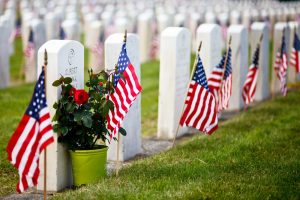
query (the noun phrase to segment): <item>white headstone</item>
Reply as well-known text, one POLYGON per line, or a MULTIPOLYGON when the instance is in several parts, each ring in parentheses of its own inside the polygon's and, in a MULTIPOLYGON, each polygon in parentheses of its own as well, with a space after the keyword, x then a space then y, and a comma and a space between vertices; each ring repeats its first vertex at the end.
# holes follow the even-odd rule
MULTIPOLYGON (((129 159, 140 153, 141 153, 141 100, 140 94, 130 108, 128 113, 127 113, 121 126, 127 131, 127 135, 125 137, 121 136, 119 141, 120 145, 119 152, 119 160, 124 161, 129 159)), ((105 64, 106 70, 110 70, 114 69, 114 68, 119 56, 123 42, 124 34, 122 33, 117 33, 109 36, 105 42, 105 64)), ((132 64, 135 68, 138 77, 140 77, 140 57, 138 49, 139 47, 139 40, 136 34, 127 34, 127 42, 126 44, 127 54, 132 64)), ((117 161, 117 142, 112 140, 109 146, 108 155, 108 160, 117 161)))
POLYGON ((0 20, 0 33, 1 31, 0 38, 0 88, 4 88, 8 86, 9 85, 10 77, 9 68, 10 70, 9 61, 9 52, 7 51, 8 47, 8 34, 7 25, 4 20, 0 20))
MULTIPOLYGON (((158 138, 168 139, 172 139, 174 138, 179 121, 187 91, 187 87, 189 83, 190 69, 190 57, 191 49, 190 45, 191 39, 191 35, 189 30, 185 28, 173 27, 169 27, 163 31, 161 35, 160 64, 159 94, 158 121, 158 138)), ((178 136, 188 132, 187 127, 181 127, 179 130, 178 136)))
MULTIPOLYGON (((290 33, 289 38, 289 48, 290 46, 289 52, 292 52, 294 37, 294 33, 296 32, 299 38, 300 32, 300 23, 296 21, 291 21, 287 24, 289 24, 290 33)), ((292 83, 296 83, 296 82, 298 79, 296 71, 296 69, 289 61, 288 63, 288 70, 287 68, 288 76, 288 82, 292 83)))
POLYGON ((174 20, 174 26, 179 27, 187 27, 187 19, 186 15, 182 13, 179 13, 175 15, 174 20))
POLYGON ((140 40, 140 48, 139 46, 140 52, 140 58, 142 63, 147 61, 150 60, 150 54, 152 39, 153 35, 152 28, 152 21, 153 19, 151 14, 147 13, 142 13, 138 18, 138 33, 140 40))
POLYGON ((231 46, 232 52, 232 78, 233 76, 232 83, 232 95, 230 99, 229 104, 228 110, 236 110, 240 109, 244 107, 244 103, 242 98, 242 94, 243 86, 245 81, 249 66, 248 61, 248 32, 245 26, 241 25, 231 25, 228 30, 228 38, 231 34, 232 38, 231 46))
POLYGON ((289 42, 288 44, 289 38, 290 33, 289 35, 290 29, 289 31, 287 23, 283 22, 279 22, 275 24, 273 42, 274 40, 273 47, 273 59, 271 64, 272 68, 272 73, 271 90, 273 94, 280 93, 280 81, 277 76, 274 70, 274 65, 276 57, 276 53, 277 53, 281 46, 283 30, 285 29, 285 38, 287 53, 288 59, 289 57, 289 42))
POLYGON ((216 15, 213 13, 215 12, 209 11, 205 13, 205 22, 208 23, 216 23, 217 21, 216 15))
POLYGON ((269 29, 266 23, 258 22, 256 22, 252 24, 251 29, 251 36, 250 40, 251 50, 251 60, 252 58, 255 50, 262 34, 263 34, 263 36, 260 47, 258 70, 257 86, 254 98, 257 101, 261 101, 267 99, 270 95, 269 74, 269 69, 270 71, 269 64, 269 33, 269 29))
POLYGON ((93 21, 90 25, 86 35, 86 47, 90 49, 89 58, 89 67, 91 67, 92 68, 94 72, 99 72, 104 69, 104 41, 100 41, 100 39, 104 38, 104 29, 103 25, 101 21, 93 21))
POLYGON ((192 49, 196 49, 197 48, 196 39, 196 35, 197 29, 201 21, 201 15, 195 12, 190 15, 189 24, 189 29, 191 30, 192 38, 191 45, 192 49))
POLYGON ((133 28, 133 24, 126 18, 116 18, 115 23, 116 33, 124 33, 126 29, 128 32, 132 32, 133 28))
POLYGON ((219 63, 221 59, 222 43, 221 29, 219 25, 215 24, 203 24, 198 27, 197 32, 197 42, 195 43, 199 44, 201 40, 202 42, 202 51, 200 51, 200 56, 202 60, 205 71, 207 75, 209 75, 214 67, 219 63))
MULTIPOLYGON (((57 80, 61 75, 65 77, 71 77, 73 80, 73 86, 78 89, 84 89, 84 49, 83 45, 76 41, 58 40, 50 40, 41 47, 38 52, 38 74, 40 74, 44 63, 44 51, 47 50, 48 56, 48 61, 46 83, 47 102, 50 110, 50 116, 53 117, 55 113, 55 109, 51 106, 60 98, 60 89, 56 87, 52 86, 53 81, 57 80)), ((63 189, 68 186, 72 186, 72 180, 71 165, 69 155, 65 147, 57 141, 57 133, 54 134, 55 142, 47 146, 47 190, 55 192, 63 189)), ((43 190, 44 162, 43 154, 41 154, 40 165, 40 170, 41 170, 38 183, 38 190, 43 190)))
POLYGON ((168 27, 172 26, 172 22, 171 17, 167 14, 160 14, 159 16, 158 14, 157 20, 158 26, 158 30, 159 34, 165 29, 168 27))
POLYGON ((49 12, 45 17, 46 30, 47 40, 58 39, 59 37, 59 32, 60 22, 59 18, 55 13, 51 12, 49 12))
POLYGON ((241 13, 239 11, 235 10, 233 10, 230 14, 230 24, 233 25, 241 24, 241 13))
POLYGON ((66 39, 71 40, 81 41, 80 40, 80 22, 76 20, 72 19, 74 20, 65 20, 62 24, 62 26, 65 31, 66 35, 66 39))

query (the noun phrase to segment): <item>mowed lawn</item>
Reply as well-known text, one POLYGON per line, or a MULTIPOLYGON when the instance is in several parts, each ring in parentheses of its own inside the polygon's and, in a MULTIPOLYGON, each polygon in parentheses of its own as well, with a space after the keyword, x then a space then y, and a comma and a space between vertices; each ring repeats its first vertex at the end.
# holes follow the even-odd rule
POLYGON ((87 186, 73 191, 69 191, 55 195, 53 199, 225 199, 300 199, 300 108, 299 104, 300 92, 290 92, 286 98, 280 97, 274 100, 263 103, 245 112, 230 120, 221 123, 220 128, 211 136, 196 135, 187 141, 173 149, 149 158, 136 161, 131 165, 122 169, 118 177, 113 176, 102 180, 96 184, 87 186))
MULTIPOLYGON (((199 134, 173 149, 150 158, 136 161, 121 171, 119 177, 109 177, 96 184, 81 188, 75 191, 69 191, 55 195, 53 199, 193 199, 226 198, 231 199, 235 198, 256 199, 300 199, 300 193, 300 108, 298 104, 300 97, 300 90, 289 93, 287 98, 280 98, 260 104, 258 107, 250 109, 247 113, 243 112, 235 118, 221 123, 219 130, 209 137, 199 134)), ((7 162, 5 149, 11 135, 18 124, 30 100, 33 89, 33 84, 24 84, 12 88, 0 90, 0 197, 15 192, 15 186, 18 180, 17 171, 7 162)), ((156 134, 157 124, 159 61, 152 61, 142 65, 141 70, 143 91, 142 96, 142 135, 147 136, 152 136, 156 134)), ((18 84, 22 81, 21 69, 22 61, 22 54, 16 52, 11 61, 14 63, 11 69, 12 80, 18 84)), ((21 47, 20 41, 16 41, 17 48, 21 47)))

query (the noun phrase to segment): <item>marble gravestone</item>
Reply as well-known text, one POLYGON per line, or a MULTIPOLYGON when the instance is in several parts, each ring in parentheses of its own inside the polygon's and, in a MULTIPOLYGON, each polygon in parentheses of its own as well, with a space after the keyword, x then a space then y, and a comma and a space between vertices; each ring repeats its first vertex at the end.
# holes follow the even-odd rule
POLYGON ((91 67, 95 73, 99 72, 104 69, 104 41, 100 41, 100 38, 104 40, 104 29, 103 24, 102 22, 97 20, 97 21, 90 22, 92 23, 88 26, 88 30, 86 33, 86 47, 89 48, 89 67, 91 67))
MULTIPOLYGON (((189 82, 190 72, 191 34, 187 28, 169 27, 164 30, 161 35, 160 65, 159 92, 158 121, 158 130, 157 137, 163 139, 173 139, 176 133, 177 128, 185 99, 189 82)), ((188 132, 188 127, 180 127, 179 132, 177 136, 180 136, 188 132)))
POLYGON ((10 73, 9 71, 10 67, 9 62, 8 39, 9 35, 8 34, 7 24, 4 19, 0 19, 0 33, 1 31, 0 40, 0 88, 3 88, 8 87, 10 80, 10 73))
MULTIPOLYGON (((60 89, 51 85, 56 80, 62 75, 65 77, 71 77, 73 81, 72 83, 75 88, 80 89, 84 89, 84 48, 82 44, 76 41, 64 40, 50 40, 40 47, 38 54, 38 75, 40 74, 44 63, 44 51, 47 50, 48 56, 48 62, 46 78, 46 90, 47 100, 51 118, 55 115, 55 110, 52 106, 58 99, 60 96, 60 89)), ((57 134, 54 133, 55 142, 49 145, 47 149, 47 191, 56 192, 61 190, 68 186, 72 186, 72 174, 70 158, 67 151, 62 144, 57 142, 57 134)), ((39 177, 37 189, 39 190, 43 190, 44 162, 44 157, 42 152, 39 165, 41 172, 39 177)))
POLYGON ((280 81, 276 74, 274 69, 274 65, 276 57, 276 54, 281 47, 282 37, 283 31, 285 28, 285 39, 287 51, 288 61, 289 63, 289 42, 288 44, 289 39, 290 31, 288 27, 287 23, 281 22, 275 23, 273 40, 274 41, 273 48, 273 53, 272 72, 272 76, 271 87, 272 95, 274 95, 278 93, 280 93, 281 89, 280 88, 280 81))
POLYGON ((243 87, 245 81, 249 66, 248 61, 248 32, 245 26, 241 25, 231 25, 228 30, 228 37, 232 36, 231 46, 232 52, 232 57, 231 61, 232 65, 231 64, 232 70, 232 95, 230 99, 229 104, 228 110, 238 110, 243 108, 244 106, 244 102, 242 97, 242 93, 243 87))
POLYGON ((222 43, 221 29, 219 25, 215 24, 203 24, 198 27, 197 32, 197 38, 196 43, 199 44, 201 40, 202 42, 202 49, 200 52, 200 56, 202 60, 203 64, 207 76, 207 78, 215 66, 219 63, 221 59, 222 43))
POLYGON ((146 12, 147 13, 142 13, 138 18, 138 33, 140 40, 140 48, 139 46, 140 52, 140 58, 142 63, 147 61, 150 60, 150 53, 152 40, 153 34, 152 27, 152 23, 153 19, 151 14, 146 12))
MULTIPOLYGON (((289 51, 292 52, 293 47, 294 35, 295 31, 299 38, 300 34, 300 23, 296 21, 291 21, 287 24, 289 24, 290 33, 289 38, 289 47, 290 47, 289 51)), ((292 62, 288 62, 288 67, 287 71, 288 81, 290 83, 296 83, 298 79, 298 75, 297 75, 295 67, 290 63, 292 62)))
MULTIPOLYGON (((36 60, 37 52, 39 48, 42 44, 46 42, 46 34, 45 25, 43 21, 39 19, 35 18, 36 19, 31 20, 31 22, 27 28, 28 32, 30 32, 30 28, 32 29, 33 33, 34 52, 32 53, 35 54, 31 57, 26 57, 25 72, 25 81, 28 82, 33 82, 36 80, 37 72, 37 65, 36 60)), ((29 38, 30 34, 28 34, 28 38, 29 38)), ((28 39, 27 40, 28 43, 28 39)))
POLYGON ((66 39, 71 40, 81 41, 80 40, 80 32, 81 34, 80 30, 81 30, 80 26, 80 22, 78 20, 74 19, 69 19, 65 20, 62 24, 62 26, 65 31, 66 35, 66 39))
POLYGON ((45 18, 46 30, 47 40, 58 39, 59 37, 59 32, 60 24, 58 15, 52 12, 48 12, 50 13, 46 14, 45 18))
MULTIPOLYGON (((120 125, 126 130, 127 134, 125 137, 120 134, 119 147, 119 160, 124 161, 129 159, 140 153, 141 153, 141 93, 139 95, 130 108, 124 119, 124 120, 120 125)), ((111 70, 115 68, 115 64, 117 64, 119 55, 121 51, 121 48, 123 43, 124 33, 116 33, 108 37, 105 42, 105 70, 111 70)), ((127 34, 127 41, 126 46, 127 50, 127 54, 132 64, 135 68, 136 73, 140 80, 140 57, 138 49, 139 49, 139 37, 135 34, 127 34)), ((107 159, 111 161, 117 161, 117 142, 113 140, 108 144, 109 148, 108 152, 107 159)))
POLYGON ((270 94, 269 75, 269 43, 269 28, 266 23, 260 22, 254 22, 251 27, 250 43, 251 45, 251 56, 250 58, 252 63, 252 58, 255 50, 262 34, 263 34, 263 36, 260 47, 258 70, 257 84, 254 99, 257 101, 261 101, 266 99, 269 98, 270 94))

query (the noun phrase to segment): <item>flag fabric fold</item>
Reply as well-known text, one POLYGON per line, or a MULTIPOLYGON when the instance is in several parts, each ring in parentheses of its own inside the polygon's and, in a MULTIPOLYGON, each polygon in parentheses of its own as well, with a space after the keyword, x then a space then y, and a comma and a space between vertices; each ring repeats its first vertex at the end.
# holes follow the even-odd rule
POLYGON ((217 106, 214 96, 210 90, 207 81, 205 73, 201 59, 198 54, 198 58, 196 68, 189 86, 188 91, 187 97, 185 103, 185 108, 180 120, 180 125, 184 127, 184 125, 195 128, 202 132, 209 134, 213 133, 218 127, 217 106))
POLYGON ((17 191, 21 192, 25 191, 28 187, 32 187, 37 185, 38 177, 40 172, 39 167, 39 157, 41 152, 50 144, 54 142, 53 131, 49 112, 46 99, 45 88, 45 76, 43 71, 40 76, 35 86, 34 92, 30 103, 22 119, 14 133, 11 138, 7 146, 6 150, 8 154, 8 159, 14 167, 18 169, 19 177, 19 181, 17 185, 17 191))
POLYGON ((218 109, 219 113, 220 112, 228 107, 230 97, 232 93, 232 78, 231 57, 231 48, 228 48, 228 54, 225 52, 220 62, 217 66, 215 66, 208 79, 208 86, 213 95, 214 95, 218 109), (224 69, 225 61, 226 62, 225 71, 224 69))
POLYGON ((252 63, 250 67, 249 68, 247 75, 246 80, 244 84, 243 89, 242 96, 245 104, 247 105, 253 101, 256 89, 258 73, 258 70, 260 46, 258 45, 254 53, 252 63))
POLYGON ((114 85, 115 89, 114 93, 109 96, 109 98, 114 104, 114 111, 110 110, 107 118, 108 124, 108 128, 111 132, 110 140, 117 134, 123 120, 129 109, 140 92, 141 92, 142 88, 140 84, 134 68, 129 59, 127 55, 126 46, 125 41, 122 46, 121 53, 120 53, 117 65, 119 70, 114 74, 114 85), (120 78, 122 73, 124 78, 120 78))
POLYGON ((281 92, 283 96, 286 96, 287 92, 287 53, 285 38, 284 33, 283 31, 282 42, 281 40, 281 45, 276 54, 276 57, 274 67, 275 72, 279 80, 280 80, 280 84, 281 92))
POLYGON ((299 73, 300 71, 300 41, 298 36, 296 32, 295 31, 294 36, 292 51, 290 57, 290 61, 291 65, 295 67, 296 71, 296 73, 299 73))

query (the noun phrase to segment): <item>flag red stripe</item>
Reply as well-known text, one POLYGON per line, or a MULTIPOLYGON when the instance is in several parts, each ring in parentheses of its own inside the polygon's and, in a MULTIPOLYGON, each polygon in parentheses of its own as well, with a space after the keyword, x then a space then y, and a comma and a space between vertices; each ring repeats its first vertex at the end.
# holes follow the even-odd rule
POLYGON ((11 155, 14 148, 20 136, 24 130, 24 129, 26 126, 30 118, 29 116, 25 115, 24 115, 19 125, 12 136, 7 146, 7 150, 6 148, 8 155, 8 160, 12 161, 11 155))

